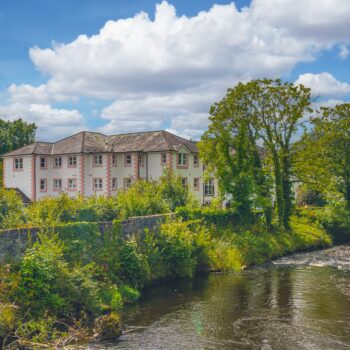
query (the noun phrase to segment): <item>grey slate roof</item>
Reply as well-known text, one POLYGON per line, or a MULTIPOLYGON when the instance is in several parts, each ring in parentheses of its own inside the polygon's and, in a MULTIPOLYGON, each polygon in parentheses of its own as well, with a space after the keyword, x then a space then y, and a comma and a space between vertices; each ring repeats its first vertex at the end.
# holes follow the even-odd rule
POLYGON ((88 153, 117 152, 115 153, 136 152, 151 152, 174 151, 178 151, 182 146, 186 146, 191 153, 198 153, 196 142, 188 140, 163 130, 161 131, 154 131, 134 133, 107 136, 101 133, 84 131, 61 140, 55 143, 41 142, 37 142, 8 153, 3 156, 14 156, 35 154, 42 155, 58 155, 65 154, 88 153))

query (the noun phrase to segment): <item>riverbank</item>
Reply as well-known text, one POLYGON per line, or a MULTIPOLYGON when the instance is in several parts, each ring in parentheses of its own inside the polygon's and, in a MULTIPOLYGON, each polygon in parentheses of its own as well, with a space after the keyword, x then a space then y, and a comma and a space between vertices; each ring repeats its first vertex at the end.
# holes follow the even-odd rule
POLYGON ((127 241, 120 236, 120 222, 115 222, 104 244, 89 240, 76 241, 74 235, 68 235, 59 239, 53 232, 43 233, 41 239, 30 249, 18 265, 1 268, 1 292, 0 335, 3 339, 8 336, 7 341, 30 342, 45 344, 55 347, 83 338, 94 336, 101 338, 116 338, 120 334, 121 324, 118 314, 122 311, 124 306, 137 300, 144 287, 169 278, 193 277, 197 272, 210 270, 229 271, 240 271, 247 266, 261 264, 274 258, 302 250, 326 247, 331 244, 331 237, 319 226, 311 223, 304 217, 292 217, 290 231, 275 230, 269 233, 259 224, 248 227, 233 226, 228 220, 225 225, 206 220, 184 220, 180 216, 161 225, 160 229, 155 231, 146 231, 144 235, 131 236, 127 241), (115 332, 107 333, 105 327, 113 328, 115 332))

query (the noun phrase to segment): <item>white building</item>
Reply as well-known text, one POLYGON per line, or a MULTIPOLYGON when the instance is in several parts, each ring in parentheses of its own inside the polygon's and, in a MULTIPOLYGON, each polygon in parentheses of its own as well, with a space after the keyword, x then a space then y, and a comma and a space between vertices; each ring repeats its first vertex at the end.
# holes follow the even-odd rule
POLYGON ((185 139, 165 131, 146 132, 106 136, 100 133, 90 132, 81 132, 54 143, 42 142, 37 142, 3 155, 3 179, 5 188, 17 188, 33 201, 37 200, 46 196, 55 196, 64 191, 71 195, 80 194, 84 196, 90 196, 94 194, 115 195, 120 189, 128 187, 135 179, 158 179, 166 168, 173 171, 182 179, 183 185, 187 187, 201 203, 210 202, 217 193, 217 183, 213 178, 204 183, 203 176, 203 166, 199 159, 196 143, 185 139))

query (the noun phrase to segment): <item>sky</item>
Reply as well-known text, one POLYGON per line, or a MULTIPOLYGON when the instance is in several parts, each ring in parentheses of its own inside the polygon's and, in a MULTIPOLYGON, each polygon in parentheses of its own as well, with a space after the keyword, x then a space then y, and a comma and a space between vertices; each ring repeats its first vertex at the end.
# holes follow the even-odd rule
POLYGON ((208 113, 211 105, 224 97, 226 90, 238 83, 261 78, 279 78, 296 84, 301 83, 311 88, 315 106, 325 105, 329 106, 350 101, 350 0, 250 0, 223 1, 197 0, 136 0, 132 1, 112 0, 1 0, 0 5, 0 118, 7 120, 20 118, 38 125, 37 138, 44 141, 55 141, 85 129, 110 134, 164 129, 190 139, 199 139, 208 126, 208 113))

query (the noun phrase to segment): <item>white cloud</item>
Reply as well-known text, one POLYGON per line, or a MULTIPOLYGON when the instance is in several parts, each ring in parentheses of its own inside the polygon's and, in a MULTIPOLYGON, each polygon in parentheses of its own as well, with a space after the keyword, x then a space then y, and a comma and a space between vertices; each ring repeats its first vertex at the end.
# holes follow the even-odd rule
POLYGON ((345 60, 349 56, 350 52, 347 46, 345 45, 341 45, 340 47, 339 56, 343 59, 345 60))
POLYGON ((312 89, 312 95, 318 97, 325 97, 323 96, 332 97, 341 97, 346 95, 350 93, 350 84, 343 82, 338 81, 334 76, 326 72, 318 74, 314 74, 310 73, 300 75, 295 84, 302 84, 312 89))
POLYGON ((28 122, 36 123, 39 126, 38 135, 37 135, 40 140, 48 140, 52 141, 64 136, 73 131, 76 132, 84 129, 85 125, 84 119, 78 110, 59 109, 53 108, 49 105, 45 104, 28 104, 14 103, 7 106, 0 106, 0 118, 6 120, 12 120, 20 118, 28 122))
MULTIPOLYGON (((87 97, 114 101, 110 106, 102 110, 101 116, 107 123, 100 129, 105 132, 119 132, 161 128, 165 126, 187 135, 199 135, 207 124, 203 119, 212 103, 223 96, 227 88, 240 81, 265 77, 278 77, 291 71, 297 63, 314 60, 319 52, 334 46, 341 47, 341 56, 346 56, 346 47, 349 43, 350 21, 350 1, 344 0, 253 0, 250 6, 238 11, 234 3, 226 5, 214 5, 209 11, 203 11, 192 17, 178 16, 174 7, 165 1, 156 6, 155 19, 151 20, 144 11, 131 18, 108 21, 95 36, 81 35, 69 43, 56 44, 51 48, 30 48, 30 56, 37 69, 49 77, 47 83, 36 87, 29 85, 11 85, 9 91, 13 103, 31 103, 44 104, 87 97)), ((310 76, 306 74, 298 78, 315 86, 317 94, 329 93, 333 96, 341 95, 348 84, 338 82, 332 76, 318 75, 310 76)))

